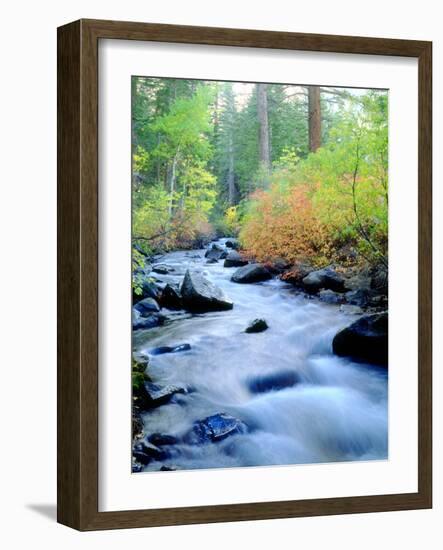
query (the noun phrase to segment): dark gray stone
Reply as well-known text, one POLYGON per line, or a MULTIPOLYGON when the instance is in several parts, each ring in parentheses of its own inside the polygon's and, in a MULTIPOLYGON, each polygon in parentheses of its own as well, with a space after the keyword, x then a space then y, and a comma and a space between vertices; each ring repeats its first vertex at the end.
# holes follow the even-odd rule
POLYGON ((336 355, 349 357, 355 360, 379 365, 387 367, 388 363, 388 315, 386 311, 385 313, 369 315, 364 316, 344 329, 337 333, 333 340, 333 351, 336 355))
POLYGON ((182 299, 184 308, 189 311, 199 313, 211 311, 228 310, 233 309, 233 302, 226 297, 222 290, 206 279, 200 274, 187 270, 181 288, 182 299))
POLYGON ((316 293, 321 289, 326 289, 338 292, 344 292, 344 278, 331 267, 328 267, 320 270, 313 271, 302 280, 303 285, 306 291, 310 293, 316 293))
POLYGON ((359 289, 350 291, 345 293, 346 302, 352 305, 356 305, 363 308, 367 306, 370 300, 370 296, 367 290, 359 289))
POLYGON ((343 304, 345 301, 345 297, 341 294, 328 289, 329 290, 323 290, 319 291, 318 296, 320 300, 326 303, 335 304, 343 304))
POLYGON ((235 250, 238 250, 239 246, 239 243, 237 239, 233 238, 228 238, 227 240, 226 238, 225 245, 226 247, 231 248, 235 250))
POLYGON ((269 328, 267 322, 263 319, 254 319, 248 326, 245 330, 246 333, 257 333, 262 332, 268 329, 269 328))
POLYGON ((161 306, 169 309, 176 310, 182 309, 183 307, 181 295, 178 289, 174 288, 171 284, 166 284, 166 285, 162 292, 160 300, 161 306))
POLYGON ((271 274, 262 264, 254 263, 241 267, 235 271, 231 278, 233 282, 244 284, 250 283, 254 283, 264 281, 272 278, 271 274))
POLYGON ((152 313, 157 313, 160 311, 160 307, 155 299, 148 297, 138 302, 134 305, 134 309, 140 312, 142 316, 150 315, 152 313))
POLYGON ((162 315, 153 313, 147 316, 141 317, 133 321, 133 330, 142 330, 149 329, 163 325, 165 321, 165 317, 162 315))
POLYGON ((225 260, 224 261, 224 267, 240 267, 248 264, 248 261, 242 258, 240 254, 235 250, 231 250, 228 254, 225 260))

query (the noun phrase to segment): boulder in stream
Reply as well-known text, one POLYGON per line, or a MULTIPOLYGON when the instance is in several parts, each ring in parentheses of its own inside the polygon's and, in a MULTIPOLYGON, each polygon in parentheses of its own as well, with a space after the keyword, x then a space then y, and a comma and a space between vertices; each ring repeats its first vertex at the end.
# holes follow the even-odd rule
POLYGON ((211 311, 218 311, 229 310, 233 308, 233 302, 226 297, 222 290, 211 282, 204 278, 201 274, 187 270, 181 288, 181 293, 184 308, 190 312, 201 313, 211 311))
POLYGON ((152 267, 152 271, 159 274, 164 275, 166 275, 175 271, 176 270, 172 267, 167 265, 162 264, 160 265, 155 265, 152 267))
POLYGON ((220 441, 231 435, 243 433, 247 432, 247 427, 245 423, 234 417, 225 413, 218 413, 201 420, 195 422, 192 429, 187 433, 184 439, 189 444, 194 445, 220 441))
POLYGON ((336 355, 349 357, 355 360, 379 365, 387 367, 388 363, 388 312, 379 314, 365 315, 358 320, 336 334, 333 340, 333 351, 336 355))
POLYGON ((163 404, 169 401, 174 395, 186 393, 186 388, 180 386, 170 385, 166 385, 164 386, 150 382, 146 382, 144 385, 144 389, 145 405, 154 406, 158 406, 163 404))
POLYGON ((269 328, 267 323, 266 320, 262 319, 254 319, 248 326, 245 330, 246 333, 257 333, 262 332, 268 329, 269 328))
POLYGON ((331 267, 327 267, 319 270, 313 271, 303 279, 302 283, 306 291, 310 293, 316 293, 321 289, 331 290, 337 292, 344 292, 345 288, 344 285, 345 282, 344 278, 331 267))
POLYGON ((213 259, 217 260, 226 258, 227 254, 228 254, 226 249, 215 243, 213 245, 212 243, 211 248, 210 248, 206 251, 205 256, 208 259, 213 259))
POLYGON ((142 299, 134 305, 134 309, 138 311, 142 316, 149 315, 152 313, 156 313, 160 311, 160 308, 156 300, 150 297, 142 299))
POLYGON ((168 283, 164 288, 161 295, 160 302, 163 307, 174 310, 178 310, 183 308, 182 299, 179 290, 175 288, 175 287, 168 283))
POLYGON ((254 283, 263 281, 268 280, 272 278, 272 274, 261 264, 257 263, 254 263, 241 267, 235 271, 231 278, 231 281, 244 284, 249 283, 254 283))
POLYGON ((248 261, 242 258, 242 256, 235 250, 231 250, 228 254, 225 260, 224 261, 224 267, 240 267, 248 264, 248 261))

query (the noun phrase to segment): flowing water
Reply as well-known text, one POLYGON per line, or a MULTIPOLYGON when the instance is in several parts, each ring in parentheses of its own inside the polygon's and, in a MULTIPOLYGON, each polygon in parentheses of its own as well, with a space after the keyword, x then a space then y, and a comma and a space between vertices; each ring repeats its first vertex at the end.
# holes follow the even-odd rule
POLYGON ((171 456, 161 463, 153 461, 144 470, 158 470, 162 465, 183 469, 310 463, 357 460, 386 459, 388 451, 387 371, 373 366, 358 364, 332 354, 332 340, 337 331, 359 318, 341 312, 338 306, 325 304, 295 291, 293 287, 277 279, 257 284, 239 284, 229 281, 236 268, 223 268, 223 261, 207 265, 203 250, 188 252, 172 252, 162 258, 161 263, 173 267, 176 271, 166 276, 153 275, 166 282, 181 282, 186 269, 197 271, 222 289, 234 303, 234 310, 193 315, 171 312, 172 321, 158 328, 134 333, 133 342, 135 357, 149 356, 151 348, 189 343, 191 350, 149 357, 149 374, 155 383, 181 385, 193 389, 188 394, 176 397, 169 403, 145 413, 143 417, 146 434, 158 432, 181 436, 191 429, 194 422, 217 413, 226 413, 243 421, 249 428, 248 432, 229 436, 221 442, 199 445, 176 444, 171 450, 171 456), (256 394, 250 391, 250 382, 268 374, 293 371, 299 381, 293 387, 256 394), (254 318, 264 318, 270 327, 264 333, 246 334, 245 329, 254 318))

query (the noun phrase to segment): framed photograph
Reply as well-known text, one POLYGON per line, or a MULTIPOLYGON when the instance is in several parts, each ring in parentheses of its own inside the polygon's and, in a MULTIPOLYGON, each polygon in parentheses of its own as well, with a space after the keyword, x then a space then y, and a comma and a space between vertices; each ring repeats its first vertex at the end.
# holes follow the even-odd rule
POLYGON ((58 28, 58 522, 80 530, 91 530, 430 508, 432 504, 431 240, 432 52, 431 42, 89 20, 80 20, 58 28))

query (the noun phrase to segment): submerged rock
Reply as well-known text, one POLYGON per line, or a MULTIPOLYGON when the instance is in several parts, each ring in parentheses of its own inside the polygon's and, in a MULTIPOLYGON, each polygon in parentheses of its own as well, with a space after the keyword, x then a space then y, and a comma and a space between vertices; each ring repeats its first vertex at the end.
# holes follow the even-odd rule
POLYGON ((139 311, 142 316, 149 315, 149 314, 159 312, 160 308, 156 300, 150 297, 149 297, 137 302, 134 306, 135 310, 139 311))
POLYGON ((233 308, 233 302, 227 298, 221 289, 206 279, 200 274, 187 270, 181 288, 181 292, 184 308, 189 311, 194 312, 203 312, 225 310, 229 310, 233 308))
POLYGON ((221 441, 227 437, 235 434, 244 433, 247 431, 247 427, 245 423, 234 417, 225 413, 219 413, 195 422, 193 428, 185 435, 185 441, 189 444, 193 445, 221 441))
POLYGON ((293 371, 282 371, 257 377, 250 379, 247 383, 249 390, 253 393, 263 393, 280 390, 288 387, 292 387, 300 381, 299 375, 293 371))
POLYGON ((254 319, 248 326, 245 330, 246 333, 257 333, 262 332, 268 329, 269 328, 267 322, 263 319, 254 319))
POLYGON ((322 289, 331 290, 337 292, 342 292, 345 290, 344 283, 346 280, 331 267, 324 268, 324 269, 313 271, 302 280, 303 285, 307 292, 311 293, 315 293, 322 289))
POLYGON ((149 352, 150 355, 158 355, 170 353, 176 353, 190 350, 191 349, 191 345, 187 343, 185 343, 173 347, 167 346, 163 346, 151 349, 149 352))
POLYGON ((248 264, 248 261, 242 258, 240 254, 235 250, 231 250, 228 254, 224 262, 224 267, 238 267, 243 266, 248 264))
POLYGON ((209 258, 208 260, 207 258, 206 264, 214 264, 218 263, 218 260, 214 258, 209 258))
POLYGON ((333 340, 333 351, 336 355, 349 357, 355 360, 384 366, 388 366, 388 314, 385 312, 380 314, 366 315, 337 333, 333 340))
POLYGON ((230 280, 237 283, 253 283, 268 280, 272 278, 271 273, 261 264, 255 263, 241 267, 235 271, 230 280))

